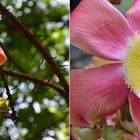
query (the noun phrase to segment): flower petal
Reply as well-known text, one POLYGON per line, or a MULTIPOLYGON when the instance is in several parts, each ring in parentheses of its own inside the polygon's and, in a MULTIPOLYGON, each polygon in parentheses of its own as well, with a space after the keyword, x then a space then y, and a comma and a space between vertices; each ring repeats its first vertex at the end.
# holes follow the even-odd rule
POLYGON ((0 66, 4 64, 7 60, 7 58, 4 52, 0 46, 0 66))
POLYGON ((132 118, 140 133, 140 100, 134 93, 130 93, 129 97, 130 111, 132 118))
POLYGON ((73 140, 80 140, 78 139, 83 140, 96 140, 101 136, 101 132, 102 132, 101 128, 93 128, 95 129, 85 128, 71 127, 71 133, 73 140))
POLYGON ((115 126, 115 125, 117 121, 117 113, 114 113, 114 114, 106 116, 106 121, 108 126, 115 126))
POLYGON ((91 54, 95 55, 104 59, 117 60, 122 60, 128 39, 131 33, 131 30, 127 21, 123 15, 116 9, 106 0, 82 0, 78 6, 74 11, 71 16, 71 40, 72 44, 73 44, 85 51, 91 54))
POLYGON ((92 68, 88 69, 74 70, 71 71, 71 75, 70 98, 70 109, 71 117, 70 115, 71 123, 71 124, 80 127, 89 127, 93 125, 93 122, 98 120, 107 115, 113 114, 115 112, 120 108, 127 99, 128 97, 129 90, 125 84, 121 66, 121 64, 108 64, 110 65, 105 65, 100 67, 92 68))
POLYGON ((97 57, 93 57, 93 64, 97 66, 99 66, 107 64, 120 63, 122 62, 120 61, 115 61, 107 60, 97 57))
POLYGON ((75 130, 77 128, 74 126, 73 125, 70 129, 71 140, 78 140, 78 136, 75 130))
POLYGON ((138 32, 136 31, 140 31, 140 13, 139 15, 140 11, 140 0, 135 0, 135 1, 132 5, 131 7, 126 14, 126 17, 128 21, 131 26, 131 28, 134 30, 132 31, 138 32))

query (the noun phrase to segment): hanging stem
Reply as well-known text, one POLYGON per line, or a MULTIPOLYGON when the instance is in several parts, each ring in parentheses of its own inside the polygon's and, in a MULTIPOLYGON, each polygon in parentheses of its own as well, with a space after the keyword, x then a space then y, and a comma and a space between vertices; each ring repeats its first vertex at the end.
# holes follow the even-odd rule
POLYGON ((0 71, 2 79, 3 82, 6 90, 6 93, 8 97, 9 103, 9 107, 11 110, 11 116, 10 116, 14 122, 15 124, 17 122, 19 118, 17 117, 16 112, 14 108, 14 103, 12 99, 12 96, 9 89, 8 84, 6 80, 3 72, 0 66, 0 71))

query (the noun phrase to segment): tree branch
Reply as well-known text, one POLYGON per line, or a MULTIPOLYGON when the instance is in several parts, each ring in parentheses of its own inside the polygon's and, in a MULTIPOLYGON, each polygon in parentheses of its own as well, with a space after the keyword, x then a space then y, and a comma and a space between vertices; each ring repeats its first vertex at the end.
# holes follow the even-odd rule
POLYGON ((69 98, 69 97, 66 93, 65 95, 65 91, 58 87, 50 83, 46 80, 42 80, 42 79, 35 78, 26 74, 21 73, 17 72, 10 71, 6 70, 3 70, 3 73, 8 76, 12 76, 17 77, 22 79, 31 81, 35 83, 36 84, 45 85, 43 86, 52 88, 61 94, 66 100, 67 102, 69 98))
POLYGON ((68 85, 64 77, 61 73, 59 69, 53 59, 47 51, 42 47, 40 43, 35 37, 29 29, 14 16, 1 4, 0 5, 0 11, 3 16, 6 17, 7 20, 12 23, 14 27, 20 31, 31 43, 33 43, 36 48, 42 55, 46 61, 47 61, 54 72, 58 77, 66 92, 67 95, 69 91, 69 89, 68 85))
POLYGON ((1 68, 0 66, 0 71, 3 82, 6 89, 6 93, 8 97, 9 102, 9 106, 12 112, 10 113, 11 117, 15 124, 17 122, 19 118, 17 117, 16 112, 14 108, 14 103, 12 99, 12 96, 9 89, 8 84, 6 80, 3 72, 1 68))

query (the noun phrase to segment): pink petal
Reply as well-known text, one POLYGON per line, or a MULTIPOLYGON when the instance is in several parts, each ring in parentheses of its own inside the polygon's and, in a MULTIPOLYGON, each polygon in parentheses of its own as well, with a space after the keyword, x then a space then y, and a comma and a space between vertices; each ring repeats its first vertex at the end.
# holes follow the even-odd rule
POLYGON ((72 70, 71 73, 70 100, 70 114, 71 124, 76 126, 83 127, 88 127, 92 125, 94 120, 95 121, 96 121, 101 118, 114 113, 122 106, 127 99, 129 90, 125 84, 124 79, 123 72, 121 66, 121 64, 111 64, 107 65, 104 65, 104 66, 86 69, 76 70, 72 70))
POLYGON ((136 31, 140 31, 140 0, 135 0, 135 1, 129 10, 126 14, 126 17, 128 21, 131 26, 131 28, 134 30, 132 31, 138 32, 136 31))
POLYGON ((78 136, 75 130, 77 128, 73 126, 70 128, 70 129, 72 140, 78 140, 78 136))
POLYGON ((116 60, 122 60, 128 39, 131 33, 129 25, 127 21, 123 15, 116 9, 106 0, 82 0, 71 16, 71 40, 72 44, 73 44, 85 51, 89 53, 105 59, 116 60))
POLYGON ((4 52, 0 46, 0 66, 4 64, 7 60, 7 58, 4 52))
POLYGON ((130 112, 133 120, 139 131, 140 133, 140 100, 134 93, 130 93, 129 98, 130 108, 130 112))
POLYGON ((108 126, 115 126, 117 119, 117 114, 115 112, 114 114, 106 116, 106 121, 108 126))

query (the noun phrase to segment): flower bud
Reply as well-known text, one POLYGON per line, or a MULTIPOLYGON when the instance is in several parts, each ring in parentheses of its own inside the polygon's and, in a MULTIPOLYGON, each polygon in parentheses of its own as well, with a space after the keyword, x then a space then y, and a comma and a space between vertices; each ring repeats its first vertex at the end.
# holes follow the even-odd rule
POLYGON ((6 112, 7 114, 8 111, 8 107, 9 101, 3 98, 0 98, 0 118, 3 118, 6 112))

